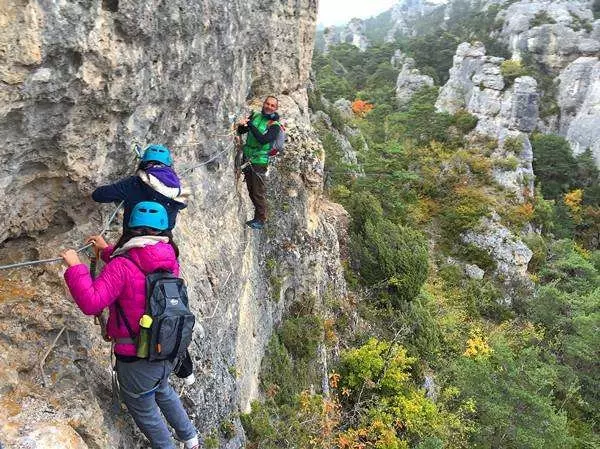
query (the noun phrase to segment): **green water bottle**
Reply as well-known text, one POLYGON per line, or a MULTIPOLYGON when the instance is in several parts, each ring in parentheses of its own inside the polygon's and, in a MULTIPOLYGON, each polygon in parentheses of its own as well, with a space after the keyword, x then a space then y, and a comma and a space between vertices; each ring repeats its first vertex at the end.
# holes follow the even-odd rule
POLYGON ((148 315, 144 314, 140 319, 139 323, 140 327, 140 332, 138 337, 137 352, 136 354, 138 358, 148 358, 149 354, 149 348, 151 335, 150 328, 152 324, 152 317, 148 315))

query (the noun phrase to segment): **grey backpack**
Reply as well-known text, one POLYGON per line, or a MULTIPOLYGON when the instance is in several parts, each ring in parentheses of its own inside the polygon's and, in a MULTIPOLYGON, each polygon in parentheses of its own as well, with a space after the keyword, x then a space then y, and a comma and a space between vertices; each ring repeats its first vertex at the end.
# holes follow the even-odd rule
MULTIPOLYGON (((145 275, 146 283, 146 305, 145 314, 152 317, 152 323, 150 328, 149 361, 164 360, 172 361, 185 355, 187 349, 192 339, 192 334, 195 321, 195 316, 189 311, 187 290, 184 280, 175 276, 170 271, 160 270, 150 273, 145 273, 138 264, 126 255, 121 255, 135 264, 145 275)), ((136 340, 131 328, 118 302, 117 308, 132 338, 136 340)))
POLYGON ((275 141, 272 144, 271 148, 272 150, 276 150, 278 153, 282 154, 284 150, 286 137, 286 133, 285 128, 281 122, 277 121, 274 121, 269 123, 278 124, 279 126, 279 132, 277 136, 275 141))

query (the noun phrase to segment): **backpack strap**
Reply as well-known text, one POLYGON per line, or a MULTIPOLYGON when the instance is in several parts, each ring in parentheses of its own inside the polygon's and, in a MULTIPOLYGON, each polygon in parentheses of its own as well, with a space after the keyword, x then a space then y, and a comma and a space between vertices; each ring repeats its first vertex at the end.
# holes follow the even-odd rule
MULTIPOLYGON (((134 342, 137 336, 133 331, 131 326, 129 322, 128 321, 123 309, 118 301, 115 303, 115 307, 117 311, 118 315, 117 314, 117 319, 120 317, 123 321, 127 329, 130 336, 133 341, 130 343, 134 344, 134 342)), ((130 342, 125 342, 128 343, 130 342)))

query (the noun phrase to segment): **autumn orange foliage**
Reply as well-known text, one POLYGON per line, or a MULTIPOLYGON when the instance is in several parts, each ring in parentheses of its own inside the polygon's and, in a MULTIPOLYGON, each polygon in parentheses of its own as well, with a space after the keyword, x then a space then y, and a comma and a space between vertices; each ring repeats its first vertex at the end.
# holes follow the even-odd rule
POLYGON ((374 108, 374 105, 363 100, 358 99, 353 102, 352 103, 351 108, 352 106, 352 111, 357 115, 361 117, 368 113, 369 112, 374 108))

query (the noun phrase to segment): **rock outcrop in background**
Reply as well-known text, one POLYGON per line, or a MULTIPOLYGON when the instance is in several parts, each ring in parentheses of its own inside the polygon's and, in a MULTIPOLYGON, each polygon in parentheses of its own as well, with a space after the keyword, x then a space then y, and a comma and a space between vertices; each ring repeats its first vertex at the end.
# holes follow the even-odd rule
MULTIPOLYGON (((482 136, 492 139, 495 143, 489 158, 498 162, 491 172, 498 185, 515 195, 516 199, 521 202, 531 200, 534 190, 533 153, 528 134, 534 130, 537 123, 539 97, 536 80, 529 76, 518 77, 510 83, 502 75, 501 68, 502 58, 487 55, 484 45, 478 42, 472 45, 464 42, 458 46, 448 82, 441 88, 436 104, 437 111, 453 113, 464 110, 478 117, 477 125, 470 135, 475 140, 482 136)), ((510 305, 512 289, 529 288, 531 284, 526 273, 527 265, 533 254, 522 241, 501 223, 497 213, 493 212, 490 218, 483 218, 475 229, 461 236, 463 243, 472 244, 489 254, 496 263, 496 277, 505 279, 506 295, 504 302, 510 305)))
POLYGON ((368 47, 369 43, 367 38, 365 35, 365 25, 362 19, 357 18, 353 18, 344 27, 336 27, 334 26, 326 28, 323 33, 324 43, 323 50, 326 54, 330 46, 342 43, 347 43, 353 45, 363 51, 368 47))
MULTIPOLYGON (((345 287, 339 264, 336 233, 326 214, 321 213, 322 149, 310 126, 305 88, 312 54, 316 9, 315 0, 279 4, 250 2, 101 0, 61 3, 33 1, 6 2, 0 13, 0 21, 8 25, 0 40, 0 137, 3 143, 0 152, 0 260, 5 263, 57 256, 60 249, 79 246, 85 236, 97 232, 114 207, 94 204, 89 195, 96 186, 131 174, 136 164, 131 144, 163 143, 173 149, 179 172, 204 163, 185 176, 191 192, 188 208, 180 215, 175 235, 181 251, 182 274, 188 282, 192 306, 199 319, 192 348, 198 382, 184 392, 183 399, 202 435, 220 439, 220 447, 240 448, 244 440, 238 416, 259 394, 258 370, 267 340, 289 305, 308 297, 343 294, 345 287), (234 183, 230 118, 248 112, 247 100, 252 98, 257 109, 264 94, 279 95, 281 114, 288 119, 288 150, 272 169, 269 177, 272 218, 262 234, 245 229, 244 222, 252 211, 243 185, 234 183), (218 432, 224 423, 235 432, 218 432)), ((6 448, 125 448, 144 447, 143 439, 126 413, 111 411, 109 346, 101 341, 91 318, 81 315, 63 288, 61 263, 0 272, 0 406, 7 412, 0 420, 0 440, 6 448)), ((114 225, 108 236, 114 242, 121 224, 114 225)))
POLYGON ((600 100, 597 63, 600 52, 600 20, 594 18, 590 1, 583 0, 571 1, 523 1, 509 4, 499 12, 497 20, 503 25, 498 37, 509 47, 513 59, 520 60, 525 56, 531 58, 542 67, 544 71, 555 78, 556 96, 559 109, 556 114, 551 114, 541 119, 546 132, 557 133, 565 137, 570 142, 575 155, 590 148, 600 168, 600 131, 591 124, 599 119, 600 100))
POLYGON ((498 140, 499 145, 493 156, 497 158, 504 158, 512 157, 517 159, 517 166, 512 170, 494 170, 494 176, 497 182, 522 198, 533 193, 533 182, 534 178, 532 166, 533 155, 528 135, 535 127, 537 122, 539 97, 536 80, 529 76, 517 77, 509 87, 501 73, 502 57, 486 56, 484 44, 478 43, 473 44, 463 43, 458 46, 448 82, 441 88, 436 107, 439 111, 453 113, 463 109, 479 118, 474 133, 479 133, 498 140), (514 149, 505 144, 508 139, 519 142, 520 148, 514 149))
POLYGON ((386 42, 393 42, 400 35, 409 36, 415 34, 414 26, 414 22, 418 19, 424 16, 430 12, 435 8, 435 5, 426 1, 420 0, 401 0, 391 8, 391 19, 392 25, 386 36, 386 42))
POLYGON ((414 59, 406 56, 397 50, 392 58, 391 64, 396 67, 400 67, 400 72, 398 75, 396 83, 396 97, 399 106, 403 106, 409 103, 414 94, 424 87, 431 87, 435 84, 431 76, 422 74, 416 67, 414 59))

